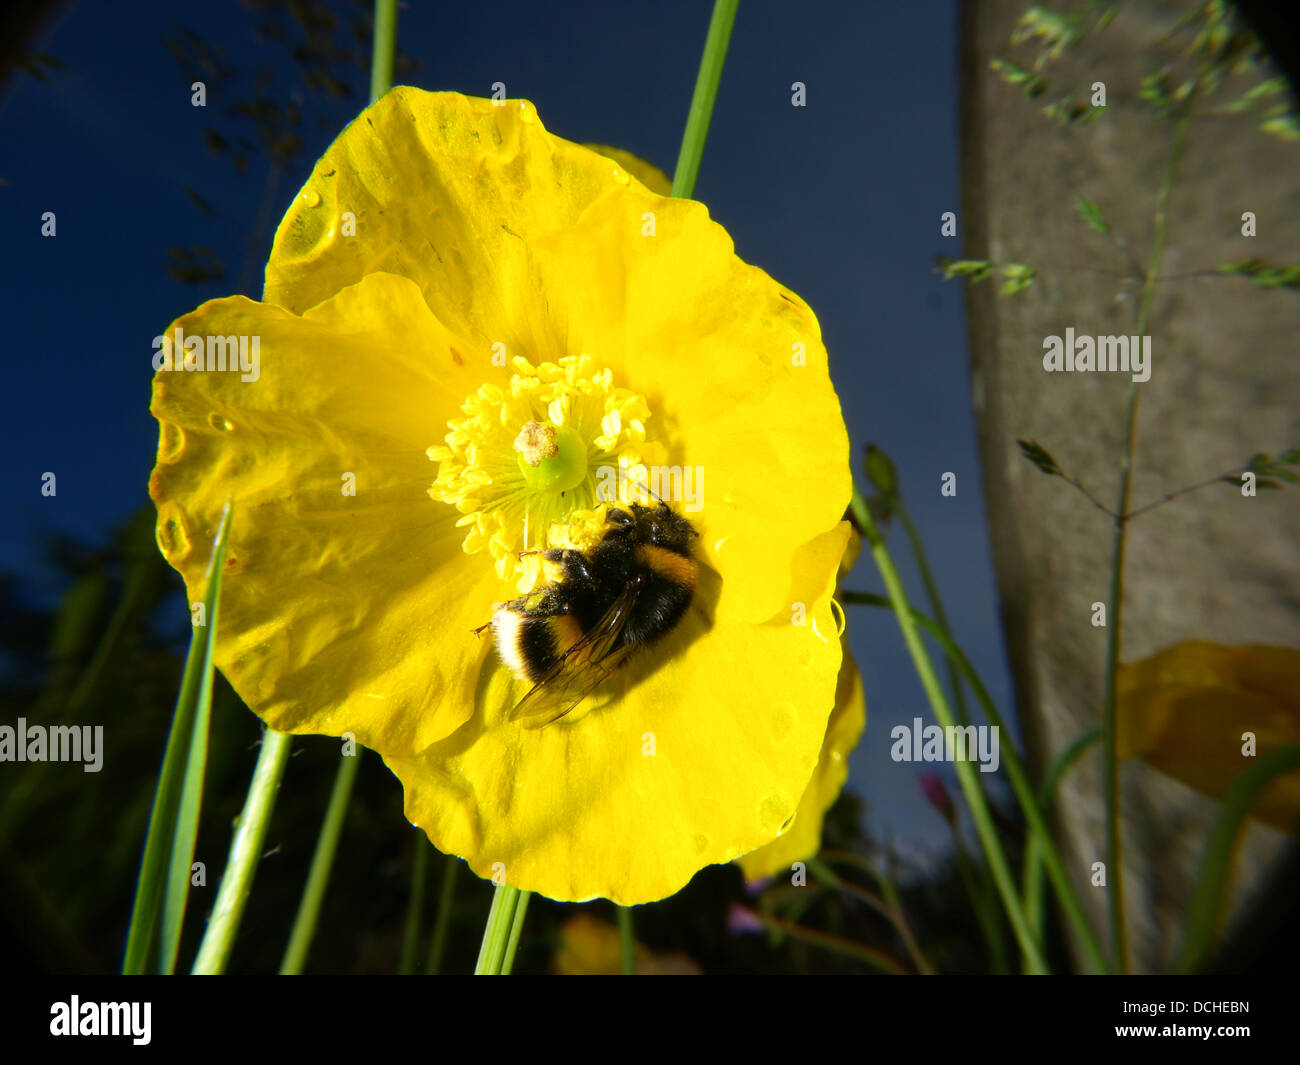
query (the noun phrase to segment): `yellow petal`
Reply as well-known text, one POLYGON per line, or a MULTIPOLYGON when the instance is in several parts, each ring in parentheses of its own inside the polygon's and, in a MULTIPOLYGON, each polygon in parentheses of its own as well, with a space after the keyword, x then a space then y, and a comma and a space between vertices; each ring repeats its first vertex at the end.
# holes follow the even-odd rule
MULTIPOLYGON (((1221 798, 1235 779, 1263 755, 1300 742, 1300 652, 1292 648, 1258 645, 1231 647, 1204 641, 1186 641, 1139 661, 1122 665, 1118 675, 1117 744, 1120 757, 1136 757, 1210 797, 1221 798), (1244 753, 1248 732, 1255 738, 1254 758, 1244 753)), ((1289 773, 1275 779, 1262 793, 1251 811, 1253 816, 1283 831, 1295 831, 1300 817, 1300 773, 1289 773)))
POLYGON ((367 747, 412 753, 455 730, 471 712, 466 700, 449 698, 482 663, 489 646, 469 633, 487 620, 499 587, 490 570, 464 566, 456 511, 432 503, 426 494, 435 469, 425 453, 470 384, 453 337, 433 318, 413 282, 377 273, 302 317, 239 297, 209 302, 174 323, 166 335, 258 337, 258 379, 245 381, 243 372, 163 370, 155 375, 151 410, 162 426, 150 491, 158 507, 158 539, 168 561, 184 575, 190 602, 201 599, 209 546, 227 497, 236 501, 219 617, 216 662, 240 695, 272 728, 290 732, 352 733, 367 747), (355 495, 345 494, 349 474, 355 479, 355 495))
POLYGON ((855 526, 851 525, 849 539, 844 556, 840 562, 838 570, 837 580, 842 581, 852 570, 860 556, 862 545, 862 537, 855 526))
POLYGON ((618 187, 617 175, 626 173, 608 158, 547 133, 528 100, 496 101, 396 87, 354 120, 324 154, 278 228, 266 272, 264 299, 301 312, 372 272, 390 272, 415 279, 437 314, 453 331, 486 352, 494 341, 505 341, 512 355, 551 361, 561 353, 541 349, 551 332, 533 282, 528 241, 542 232, 571 227, 589 205, 618 187), (354 236, 346 235, 349 220, 356 227, 354 236))
POLYGON ((629 151, 615 147, 588 142, 585 147, 612 160, 617 163, 654 193, 665 197, 671 194, 672 181, 664 171, 629 151))
POLYGON ((499 718, 512 695, 480 677, 484 708, 457 734, 413 759, 384 759, 405 786, 407 817, 426 832, 437 849, 464 856, 476 873, 565 902, 604 896, 626 906, 656 900, 676 892, 704 865, 728 861, 769 841, 793 813, 812 773, 829 716, 841 655, 830 599, 836 565, 847 538, 847 522, 799 551, 787 585, 790 601, 807 603, 805 625, 792 624, 793 612, 763 624, 716 616, 710 628, 708 582, 686 620, 658 647, 626 672, 610 697, 541 730, 524 730, 499 718))
POLYGON ((835 706, 828 723, 817 767, 799 803, 794 821, 790 828, 765 846, 740 858, 738 862, 746 879, 753 881, 790 869, 792 863, 816 855, 821 848, 821 831, 825 815, 838 797, 848 776, 848 758, 860 739, 866 723, 865 699, 860 675, 846 648, 842 663, 835 698, 835 706))

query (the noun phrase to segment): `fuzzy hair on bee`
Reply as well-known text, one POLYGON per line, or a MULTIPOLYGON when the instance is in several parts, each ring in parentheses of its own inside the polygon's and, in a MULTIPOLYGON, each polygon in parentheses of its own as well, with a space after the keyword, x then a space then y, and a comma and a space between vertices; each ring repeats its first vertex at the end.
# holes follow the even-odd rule
POLYGON ((692 602, 699 570, 692 546, 698 534, 690 521, 659 501, 657 506, 610 507, 600 540, 587 551, 556 549, 541 552, 544 559, 560 566, 562 577, 555 583, 497 607, 490 625, 500 659, 519 678, 534 684, 509 715, 526 727, 537 728, 552 723, 572 711, 636 651, 653 646, 677 626, 692 602))

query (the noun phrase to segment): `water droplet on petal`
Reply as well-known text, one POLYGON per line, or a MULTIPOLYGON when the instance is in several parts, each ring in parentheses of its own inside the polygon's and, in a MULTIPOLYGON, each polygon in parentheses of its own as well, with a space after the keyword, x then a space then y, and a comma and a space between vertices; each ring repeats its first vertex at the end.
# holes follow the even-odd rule
POLYGON ((302 197, 308 208, 317 208, 321 203, 321 197, 319 193, 314 190, 304 190, 302 197))
POLYGON ((614 179, 617 184, 625 186, 630 183, 630 177, 626 171, 619 169, 615 169, 613 174, 614 179))
POLYGON ((184 447, 184 434, 180 426, 169 422, 161 423, 159 452, 158 458, 163 461, 171 461, 179 457, 184 447))
POLYGON ((188 536, 179 520, 172 518, 163 522, 158 528, 158 538, 160 545, 167 556, 183 557, 187 554, 190 546, 188 536))
POLYGON ((796 716, 795 708, 790 703, 785 703, 776 709, 772 719, 772 733, 775 740, 779 742, 785 739, 794 727, 796 716))
POLYGON ((787 824, 793 820, 793 814, 787 813, 793 805, 787 792, 783 790, 771 794, 762 801, 758 811, 760 822, 768 831, 782 831, 787 824))
POLYGON ((220 432, 229 432, 234 428, 233 424, 225 417, 214 412, 209 415, 208 421, 211 426, 220 432))
POLYGON ((521 121, 528 123, 535 121, 537 116, 535 110, 529 101, 523 100, 520 104, 521 111, 520 115, 521 121))

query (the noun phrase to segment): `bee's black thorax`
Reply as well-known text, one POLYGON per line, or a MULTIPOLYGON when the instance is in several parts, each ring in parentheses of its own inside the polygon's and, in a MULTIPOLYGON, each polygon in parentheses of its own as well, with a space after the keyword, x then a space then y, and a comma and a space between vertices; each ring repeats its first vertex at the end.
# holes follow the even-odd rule
POLYGON ((643 646, 654 642, 675 627, 691 604, 698 572, 691 545, 697 534, 690 522, 663 505, 649 508, 634 504, 626 509, 610 509, 602 540, 588 552, 548 551, 546 557, 562 566, 563 578, 537 595, 514 601, 504 608, 516 616, 519 623, 510 630, 523 670, 532 680, 542 675, 579 636, 595 628, 614 603, 630 589, 634 595, 615 648, 643 646))

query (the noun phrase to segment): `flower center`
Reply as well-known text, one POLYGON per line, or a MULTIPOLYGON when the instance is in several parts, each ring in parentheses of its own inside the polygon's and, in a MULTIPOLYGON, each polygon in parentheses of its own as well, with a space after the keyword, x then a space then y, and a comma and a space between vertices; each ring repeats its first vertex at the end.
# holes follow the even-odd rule
POLYGON ((588 474, 588 448, 582 437, 567 425, 557 426, 530 421, 523 428, 514 442, 519 468, 528 487, 539 490, 566 491, 576 487, 584 481, 588 474))
POLYGON ((614 386, 609 370, 597 370, 585 354, 535 366, 516 357, 508 386, 484 384, 461 404, 466 416, 450 421, 444 445, 428 448, 428 456, 439 464, 436 481, 428 492, 433 499, 453 505, 462 513, 457 524, 468 529, 462 548, 467 553, 490 552, 500 578, 515 581, 521 593, 533 589, 543 573, 539 555, 518 555, 554 547, 586 548, 599 537, 604 517, 595 508, 616 501, 621 476, 625 484, 639 461, 649 409, 641 395, 614 386))

